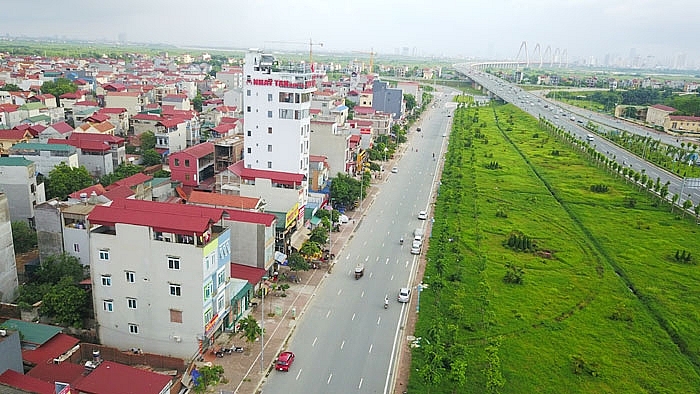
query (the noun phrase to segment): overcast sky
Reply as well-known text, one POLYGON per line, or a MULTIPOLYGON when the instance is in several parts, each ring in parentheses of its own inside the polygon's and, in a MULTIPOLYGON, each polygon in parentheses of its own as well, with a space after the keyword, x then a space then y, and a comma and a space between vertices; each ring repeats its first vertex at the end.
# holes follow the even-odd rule
POLYGON ((607 54, 628 58, 633 48, 638 56, 671 59, 683 53, 689 61, 700 57, 700 23, 696 21, 700 6, 699 0, 417 0, 66 0, 3 0, 0 4, 0 35, 117 40, 122 32, 129 42, 165 43, 186 46, 223 46, 239 48, 253 47, 307 51, 309 46, 269 41, 308 42, 309 38, 324 44, 323 48, 315 47, 315 51, 374 51, 380 54, 392 54, 404 47, 420 55, 441 55, 496 59, 515 59, 524 40, 531 55, 538 43, 543 55, 547 47, 567 51, 569 60, 596 57, 601 60, 607 54))

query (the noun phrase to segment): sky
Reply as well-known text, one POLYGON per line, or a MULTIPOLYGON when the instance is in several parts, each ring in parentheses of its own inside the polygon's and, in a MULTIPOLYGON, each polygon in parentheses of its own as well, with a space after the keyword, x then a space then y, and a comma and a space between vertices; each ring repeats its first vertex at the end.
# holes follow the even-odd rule
POLYGON ((566 51, 568 59, 603 59, 606 55, 627 58, 633 53, 641 57, 662 60, 676 59, 684 54, 688 62, 700 62, 700 24, 693 20, 700 10, 699 0, 401 0, 194 0, 3 0, 0 4, 0 35, 117 41, 121 32, 128 42, 166 43, 181 46, 255 48, 308 51, 310 39, 324 46, 314 46, 314 52, 356 51, 390 55, 407 47, 409 53, 424 56, 444 56, 499 60, 525 59, 522 43, 526 42, 530 57, 539 58, 534 49, 539 43, 541 55, 566 51))

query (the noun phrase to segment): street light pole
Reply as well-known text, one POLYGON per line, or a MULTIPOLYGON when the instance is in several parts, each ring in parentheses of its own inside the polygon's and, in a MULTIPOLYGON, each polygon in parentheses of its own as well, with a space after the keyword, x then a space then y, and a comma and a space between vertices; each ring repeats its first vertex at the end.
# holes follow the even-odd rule
POLYGON ((262 279, 263 286, 261 286, 261 344, 261 348, 260 363, 261 373, 265 372, 264 371, 264 307, 265 289, 264 284, 267 279, 268 281, 268 276, 264 276, 260 279, 262 279))

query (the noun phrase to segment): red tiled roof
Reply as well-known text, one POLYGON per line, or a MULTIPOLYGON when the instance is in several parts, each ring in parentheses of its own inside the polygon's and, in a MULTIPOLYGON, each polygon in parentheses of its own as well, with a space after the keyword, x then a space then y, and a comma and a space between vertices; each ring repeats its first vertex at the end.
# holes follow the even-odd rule
POLYGON ((126 185, 116 185, 110 188, 102 195, 112 201, 119 199, 126 199, 135 195, 134 191, 130 187, 126 185))
POLYGON ((265 269, 243 265, 242 264, 230 263, 231 277, 233 278, 246 280, 250 283, 254 285, 260 282, 267 272, 265 269))
POLYGON ((203 234, 212 222, 218 222, 223 216, 223 209, 205 207, 193 205, 170 204, 144 200, 118 199, 113 201, 111 206, 96 206, 90 214, 89 219, 91 223, 113 226, 118 223, 152 227, 157 231, 169 232, 178 234, 189 235, 194 233, 203 234))
POLYGON ((79 343, 78 339, 62 333, 58 333, 45 343, 34 350, 22 350, 22 356, 23 360, 30 362, 33 364, 38 364, 50 362, 55 358, 56 358, 79 343))
POLYGON ((171 100, 169 99, 176 100, 182 100, 187 99, 187 95, 185 94, 169 94, 165 96, 164 95, 163 100, 171 100))
POLYGON ((353 110, 355 113, 356 114, 372 114, 376 112, 376 111, 374 108, 366 106, 355 106, 353 110))
POLYGON ((188 154, 196 158, 201 158, 205 156, 214 152, 214 144, 210 142, 205 142, 193 146, 186 149, 180 152, 188 154))
POLYGON ((124 108, 110 107, 105 107, 100 109, 97 113, 112 114, 118 114, 123 113, 128 111, 124 108))
POLYGON ((69 142, 90 141, 96 141, 101 143, 114 144, 121 144, 125 142, 124 138, 116 136, 109 134, 85 133, 72 133, 68 139, 69 142))
POLYGON ((212 193, 193 190, 187 199, 188 203, 197 204, 204 204, 222 207, 227 207, 236 208, 244 210, 248 210, 255 209, 259 203, 259 199, 250 197, 246 197, 235 195, 225 195, 218 193, 212 193))
POLYGON ((106 121, 110 118, 108 114, 103 113, 99 113, 103 110, 99 110, 86 119, 87 122, 94 123, 101 123, 106 121))
POLYGON ((265 179, 269 179, 273 182, 283 184, 293 185, 302 183, 305 177, 303 174, 298 174, 275 171, 259 170, 245 167, 242 159, 228 167, 228 169, 242 178, 248 180, 253 180, 257 178, 265 179))
POLYGON ((674 115, 670 115, 669 118, 672 121, 677 121, 696 122, 700 122, 700 117, 696 116, 690 116, 674 115))
POLYGON ((361 139, 361 136, 359 135, 351 135, 349 141, 352 143, 359 143, 361 139))
MULTIPOLYGON (((71 384, 82 378, 82 374, 86 371, 82 365, 69 362, 62 362, 58 364, 52 363, 40 363, 33 367, 26 375, 47 382, 52 383, 57 381, 71 384)), ((88 284, 90 281, 88 277, 88 284)))
POLYGON ((309 155, 309 161, 312 162, 325 162, 327 159, 327 157, 322 155, 309 155))
POLYGON ((161 119, 158 123, 167 128, 175 127, 179 124, 183 123, 183 120, 175 118, 169 119, 162 119, 161 117, 161 119))
POLYGON ((157 373, 139 369, 109 361, 103 361, 95 370, 74 384, 77 391, 89 394, 159 394, 170 382, 173 377, 157 373))
POLYGON ((142 94, 139 92, 119 91, 108 91, 106 95, 108 97, 132 97, 136 98, 140 96, 142 94))
POLYGON ((321 113, 321 109, 317 109, 313 108, 309 110, 310 112, 310 114, 315 114, 313 115, 321 113))
POLYGON ((81 193, 86 193, 88 197, 92 195, 93 190, 97 195, 103 195, 106 191, 104 187, 100 184, 95 184, 97 185, 90 186, 70 194, 69 197, 73 198, 74 199, 79 199, 81 193))
POLYGON ((226 134, 231 130, 235 128, 234 124, 227 123, 223 123, 211 129, 213 130, 220 134, 226 134))
POLYGON ((106 189, 109 191, 114 184, 120 186, 125 185, 131 187, 144 183, 153 179, 153 177, 149 175, 142 173, 138 173, 133 175, 115 182, 110 185, 108 185, 106 189))
POLYGON ((67 132, 71 132, 75 129, 74 128, 64 121, 61 121, 50 125, 50 127, 62 134, 69 133, 67 132))
POLYGON ((230 117, 222 117, 220 123, 224 123, 233 124, 237 123, 239 120, 238 118, 230 117))
POLYGON ((370 120, 355 119, 351 122, 356 126, 353 127, 366 127, 374 125, 372 124, 374 123, 370 120))
POLYGON ((41 394, 55 394, 55 385, 38 379, 21 374, 13 370, 9 369, 0 375, 0 383, 3 383, 9 386, 24 390, 30 393, 41 394))
POLYGON ((27 130, 4 130, 0 129, 0 140, 20 140, 26 138, 32 138, 31 133, 27 130))
POLYGON ((3 104, 0 104, 0 111, 9 113, 17 111, 20 106, 18 105, 7 103, 3 104))
POLYGON ((675 108, 668 106, 660 104, 655 104, 657 105, 653 105, 650 107, 657 109, 668 112, 675 112, 676 110, 675 108))
POLYGON ((98 107, 99 105, 96 101, 92 101, 86 100, 84 101, 82 101, 74 103, 74 106, 87 106, 98 107))
POLYGON ((149 114, 144 113, 140 113, 133 116, 132 119, 138 120, 142 120, 159 121, 162 119, 159 115, 149 114))

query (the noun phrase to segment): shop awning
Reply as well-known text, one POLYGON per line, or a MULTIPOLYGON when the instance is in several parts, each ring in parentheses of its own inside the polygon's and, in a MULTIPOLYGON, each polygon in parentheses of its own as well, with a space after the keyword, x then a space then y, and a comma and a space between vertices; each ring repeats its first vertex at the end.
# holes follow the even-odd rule
POLYGON ((320 224, 322 219, 315 216, 314 216, 310 219, 310 223, 312 226, 316 226, 320 224))
POLYGON ((297 250, 299 250, 305 241, 309 239, 310 233, 310 232, 307 228, 302 228, 293 233, 291 237, 291 246, 297 250))

